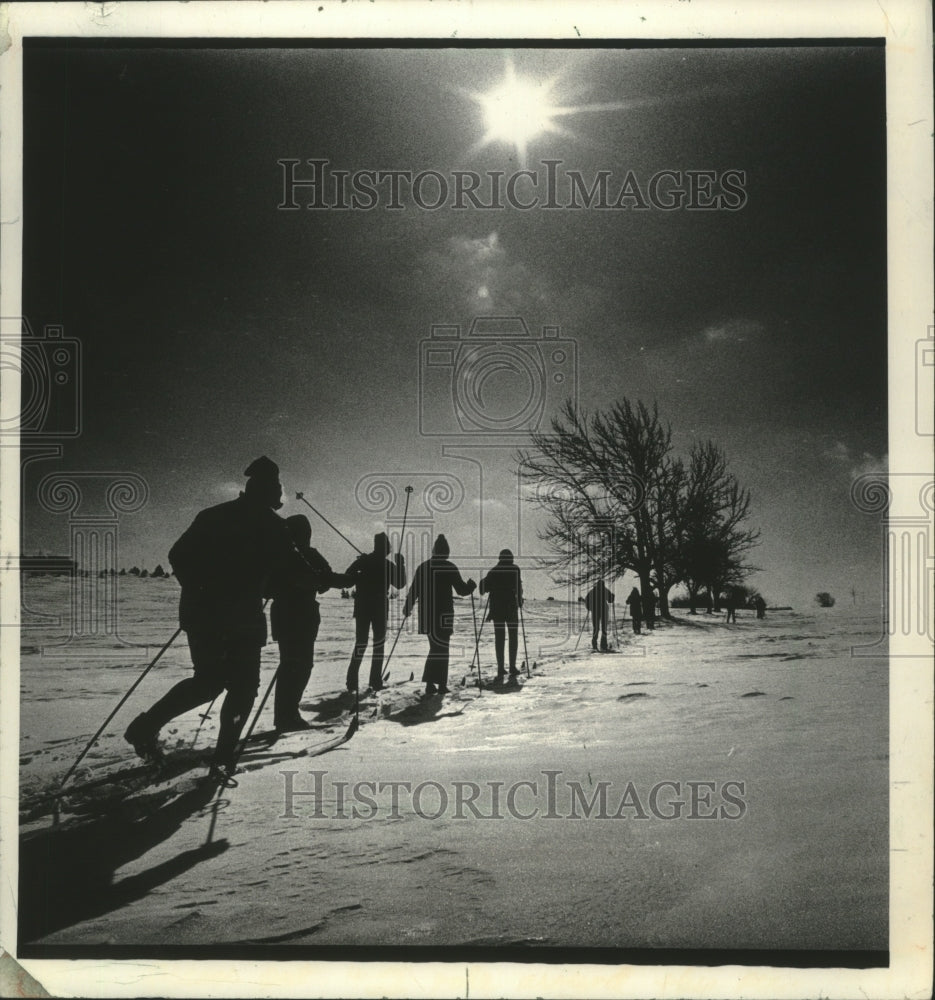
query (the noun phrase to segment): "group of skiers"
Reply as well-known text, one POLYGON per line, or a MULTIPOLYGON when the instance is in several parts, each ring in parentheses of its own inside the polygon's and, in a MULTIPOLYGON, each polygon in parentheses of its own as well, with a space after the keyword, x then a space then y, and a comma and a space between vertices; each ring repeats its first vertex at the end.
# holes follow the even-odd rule
MULTIPOLYGON (((592 622, 591 649, 605 652, 609 650, 607 638, 607 628, 611 604, 615 602, 615 596, 601 580, 585 595, 584 602, 592 622), (598 646, 598 637, 600 633, 600 646, 598 646)), ((654 629, 656 601, 655 596, 651 591, 641 596, 640 591, 634 586, 625 602, 630 611, 633 632, 641 635, 641 626, 644 620, 650 630, 654 629)))
MULTIPOLYGON (((310 728, 298 708, 314 664, 314 650, 321 619, 317 596, 331 588, 354 588, 355 641, 346 677, 347 690, 357 695, 359 668, 372 637, 369 688, 382 689, 389 587, 400 589, 407 584, 405 560, 401 552, 391 559, 388 535, 375 534, 373 551, 359 556, 343 574, 334 572, 324 557, 311 546, 311 524, 303 514, 283 519, 275 513, 283 506, 278 466, 264 455, 245 469, 246 485, 238 498, 201 511, 168 553, 180 586, 179 629, 187 633, 193 672, 130 723, 124 737, 144 759, 161 757, 158 734, 169 721, 228 692, 221 708, 219 734, 210 773, 219 784, 232 783, 240 737, 259 690, 261 650, 267 639, 265 604, 271 599, 270 624, 281 653, 274 702, 274 727, 281 732, 310 728)), ((407 618, 419 604, 419 632, 428 636, 429 648, 422 679, 427 695, 447 693, 450 643, 454 619, 453 593, 467 597, 478 588, 473 578, 465 581, 451 559, 446 536, 438 535, 429 558, 416 569, 402 612, 407 618)), ((509 674, 516 675, 517 625, 522 599, 522 579, 509 549, 503 549, 496 566, 481 580, 481 592, 488 595, 488 618, 494 625, 498 680, 505 678, 504 647, 509 636, 509 674)))
MULTIPOLYGON (((373 641, 368 686, 375 691, 382 689, 389 588, 402 589, 408 580, 403 554, 390 558, 391 545, 386 533, 375 534, 373 552, 361 554, 343 574, 334 572, 324 557, 311 546, 311 523, 301 514, 283 519, 275 513, 283 506, 278 466, 264 455, 245 469, 246 485, 238 498, 201 511, 171 549, 168 557, 181 587, 179 629, 187 633, 193 672, 130 723, 124 737, 144 759, 161 756, 157 738, 162 727, 178 716, 227 693, 221 709, 219 734, 210 774, 221 784, 229 783, 236 766, 237 747, 259 688, 261 650, 267 639, 265 606, 269 599, 272 636, 281 650, 274 702, 274 727, 283 732, 310 728, 298 709, 313 667, 314 650, 321 619, 317 596, 331 588, 354 588, 355 640, 346 676, 346 689, 357 696, 359 670, 369 642, 373 641)), ((418 632, 427 636, 429 647, 422 678, 427 696, 448 693, 449 647, 454 628, 453 595, 468 596, 478 588, 474 579, 464 580, 453 562, 445 535, 436 537, 430 558, 417 567, 402 610, 405 619, 419 605, 418 632)), ((508 675, 515 676, 523 592, 521 574, 509 549, 501 550, 497 564, 480 580, 480 592, 487 595, 487 619, 493 622, 498 683, 508 675)), ((615 596, 600 580, 584 598, 592 620, 592 648, 607 651, 608 609, 615 596)), ((651 590, 642 596, 635 586, 627 598, 634 633, 640 633, 642 621, 653 629, 656 602, 651 590)))
MULTIPOLYGON (((584 597, 585 604, 593 622, 591 649, 604 651, 608 651, 607 636, 608 608, 614 601, 614 595, 601 580, 584 597), (598 647, 598 632, 602 638, 598 647)), ((654 629, 657 600, 655 593, 651 589, 642 595, 637 587, 633 587, 625 602, 630 611, 633 632, 640 635, 643 622, 650 631, 654 629)), ((724 599, 727 624, 736 623, 736 609, 740 599, 737 591, 728 587, 724 599)), ((766 601, 757 593, 750 602, 755 610, 757 619, 765 619, 766 601)))

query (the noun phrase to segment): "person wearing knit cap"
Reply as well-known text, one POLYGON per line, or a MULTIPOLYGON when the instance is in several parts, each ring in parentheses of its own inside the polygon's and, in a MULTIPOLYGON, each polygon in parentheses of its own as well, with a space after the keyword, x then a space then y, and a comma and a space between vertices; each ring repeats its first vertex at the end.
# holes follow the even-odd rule
POLYGON ((142 757, 159 757, 158 733, 171 719, 211 701, 226 689, 227 693, 220 712, 220 729, 210 773, 221 783, 231 783, 230 775, 235 765, 237 744, 257 694, 260 672, 260 652, 268 637, 263 605, 273 575, 286 571, 292 573, 300 586, 313 589, 318 577, 297 550, 283 520, 274 511, 283 505, 278 466, 265 456, 246 467, 247 485, 238 498, 201 511, 170 550, 169 558, 180 587, 179 625, 187 634, 194 675, 179 682, 148 710, 136 717, 125 732, 125 738, 142 757))
POLYGON ((592 636, 592 649, 596 651, 599 631, 601 636, 601 644, 600 649, 604 652, 608 651, 607 633, 608 615, 608 605, 614 601, 614 594, 605 585, 601 579, 594 586, 587 594, 585 600, 586 608, 590 611, 593 623, 592 636))
POLYGON ((474 592, 477 586, 473 579, 463 580, 458 569, 448 558, 450 551, 446 537, 441 533, 434 543, 431 558, 420 565, 416 571, 404 605, 403 615, 408 618, 417 602, 419 606, 419 632, 428 636, 429 650, 422 679, 426 686, 426 694, 448 693, 449 645, 454 626, 453 592, 466 597, 474 592))
POLYGON ((315 574, 314 587, 307 586, 304 570, 297 575, 295 566, 286 567, 273 578, 271 589, 270 624, 273 639, 279 644, 280 661, 276 677, 274 704, 274 726, 278 731, 289 732, 309 729, 309 724, 300 714, 299 705, 314 666, 314 648, 321 620, 320 607, 316 596, 332 588, 350 585, 347 577, 333 572, 327 561, 311 544, 312 525, 304 514, 287 517, 285 523, 299 552, 315 574))
POLYGON ((503 549, 499 554, 498 562, 480 582, 480 594, 489 594, 487 618, 494 624, 495 650, 498 668, 497 680, 502 681, 505 676, 504 651, 507 632, 509 636, 509 672, 512 677, 517 675, 516 663, 518 648, 518 632, 519 610, 523 602, 523 594, 520 570, 515 564, 511 550, 503 549))
POLYGON ((388 559, 391 548, 388 536, 382 531, 374 536, 373 552, 359 556, 347 570, 345 574, 355 588, 354 615, 356 623, 355 642, 347 673, 346 686, 349 691, 357 690, 359 669, 372 631, 373 641, 369 686, 375 691, 383 687, 382 673, 388 614, 388 591, 391 586, 398 590, 404 587, 407 581, 404 556, 398 552, 393 560, 388 559))

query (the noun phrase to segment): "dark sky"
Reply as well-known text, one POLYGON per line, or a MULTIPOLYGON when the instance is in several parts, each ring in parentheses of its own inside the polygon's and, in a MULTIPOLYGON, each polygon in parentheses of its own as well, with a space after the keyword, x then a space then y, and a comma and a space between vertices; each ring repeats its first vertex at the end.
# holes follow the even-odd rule
MULTIPOLYGON (((880 47, 506 49, 28 47, 26 51, 24 311, 35 329, 58 322, 83 345, 83 433, 65 444, 63 460, 35 464, 26 481, 27 499, 44 473, 65 469, 135 471, 150 483, 150 504, 121 523, 120 562, 154 566, 199 509, 237 494, 248 461, 265 452, 279 462, 287 497, 301 489, 363 549, 382 524, 355 500, 355 486, 368 473, 458 475, 466 491, 461 507, 435 519, 460 553, 537 552, 533 511, 527 505, 519 528, 512 443, 482 432, 468 440, 480 465, 451 456, 462 437, 451 418, 451 368, 423 369, 421 343, 440 322, 468 327, 475 315, 519 315, 538 342, 542 326, 557 326, 578 367, 565 381, 592 410, 624 396, 658 402, 681 450, 708 436, 720 442, 751 492, 764 541, 753 557, 767 599, 802 602, 819 590, 878 590, 879 526, 851 506, 847 491, 857 471, 884 469, 886 446, 886 308, 884 50, 880 47), (421 209, 406 197, 404 209, 282 211, 282 158, 329 160, 332 170, 516 171, 552 158, 590 180, 605 169, 615 192, 629 170, 644 188, 659 170, 744 171, 746 204, 738 211, 421 209), (516 147, 498 138, 486 143, 482 108, 476 98, 504 80, 509 63, 523 80, 550 80, 553 105, 585 109, 554 118, 562 129, 530 137, 524 164, 516 147), (447 405, 451 437, 420 435, 420 409, 443 430, 447 405)), ((27 550, 66 551, 68 524, 30 504, 24 514, 27 550)), ((485 405, 501 416, 528 387, 522 374, 500 372, 486 384, 485 405)), ((317 522, 314 543, 339 567, 354 555, 346 544, 317 522)), ((545 415, 562 399, 546 374, 545 415)))

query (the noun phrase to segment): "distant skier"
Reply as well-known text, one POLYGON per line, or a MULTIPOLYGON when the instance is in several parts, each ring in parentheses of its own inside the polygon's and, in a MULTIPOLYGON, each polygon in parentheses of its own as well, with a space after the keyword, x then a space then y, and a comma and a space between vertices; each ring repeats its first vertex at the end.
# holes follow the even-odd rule
POLYGON ((499 554, 498 562, 480 582, 480 594, 489 594, 488 619, 493 622, 497 665, 497 680, 502 681, 505 676, 504 661, 505 643, 507 632, 509 637, 509 676, 517 676, 516 662, 518 649, 519 608, 523 605, 523 592, 520 570, 515 564, 511 550, 503 549, 499 554))
POLYGON ((299 704, 314 666, 314 646, 318 634, 321 618, 317 595, 346 584, 346 577, 335 573, 321 554, 311 546, 312 526, 305 515, 298 514, 286 519, 285 523, 298 550, 315 574, 313 585, 309 585, 305 571, 297 575, 294 567, 279 573, 274 579, 271 589, 273 599, 270 610, 270 622, 273 639, 279 643, 280 661, 277 675, 274 704, 274 727, 282 732, 308 729, 310 724, 300 715, 299 704))
POLYGON ((656 599, 655 592, 651 588, 642 595, 641 603, 642 609, 642 617, 650 631, 654 630, 655 619, 656 599))
POLYGON ((388 591, 391 586, 398 589, 406 585, 405 559, 399 552, 391 562, 388 558, 391 547, 388 536, 382 532, 374 535, 374 548, 372 552, 359 556, 346 571, 347 578, 354 587, 354 616, 356 620, 355 644, 347 671, 346 686, 349 691, 357 690, 360 664, 366 651, 371 630, 373 635, 373 644, 369 685, 372 690, 380 690, 383 686, 382 673, 388 613, 388 591))
POLYGON ((448 559, 450 548, 444 535, 440 534, 434 543, 431 558, 420 565, 415 572, 403 609, 404 618, 409 616, 415 604, 419 602, 419 632, 428 636, 429 648, 422 679, 426 685, 425 694, 448 693, 449 644, 453 629, 454 609, 452 591, 467 597, 476 589, 476 582, 470 578, 465 582, 456 566, 448 559))
POLYGON ((636 634, 641 634, 642 607, 642 601, 640 593, 638 589, 634 587, 627 598, 625 603, 629 607, 632 621, 633 632, 636 634))
POLYGON ((281 572, 293 574, 297 585, 313 589, 317 577, 296 549, 284 521, 273 512, 282 506, 282 488, 277 465, 264 455, 246 468, 247 485, 237 499, 201 511, 169 552, 169 559, 181 587, 179 618, 181 627, 187 634, 194 675, 179 682, 147 711, 140 714, 126 730, 125 737, 143 757, 161 756, 157 740, 160 729, 170 720, 227 692, 220 714, 220 730, 210 774, 222 784, 231 783, 237 744, 259 687, 260 652, 268 636, 262 602, 272 576, 281 572))
POLYGON ((598 650, 598 634, 600 631, 601 639, 600 650, 604 652, 608 651, 607 634, 608 612, 608 604, 614 601, 614 595, 600 579, 585 597, 585 604, 592 617, 592 650, 598 650))
POLYGON ((757 594, 753 599, 753 603, 756 613, 756 618, 761 620, 765 619, 766 603, 761 595, 757 594))
POLYGON ((736 615, 737 595, 733 587, 728 587, 725 594, 726 623, 736 623, 736 615))

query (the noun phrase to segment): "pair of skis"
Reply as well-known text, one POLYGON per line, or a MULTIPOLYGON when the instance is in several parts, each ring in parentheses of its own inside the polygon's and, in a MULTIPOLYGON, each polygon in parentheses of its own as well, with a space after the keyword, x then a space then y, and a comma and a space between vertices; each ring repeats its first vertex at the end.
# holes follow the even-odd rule
MULTIPOLYGON (((194 754, 190 751, 185 750, 158 758, 154 757, 144 758, 139 764, 117 770, 101 776, 60 789, 39 798, 36 808, 42 803, 50 802, 54 803, 77 796, 84 796, 112 785, 117 792, 114 799, 124 799, 152 785, 178 777, 195 768, 209 763, 212 751, 205 750, 194 754)), ((293 752, 294 757, 313 757, 320 756, 348 742, 359 727, 359 720, 355 714, 345 731, 326 741, 293 752)), ((283 733, 276 731, 252 734, 246 742, 248 748, 272 746, 283 733)), ((205 775, 202 780, 209 780, 210 775, 205 775)))

